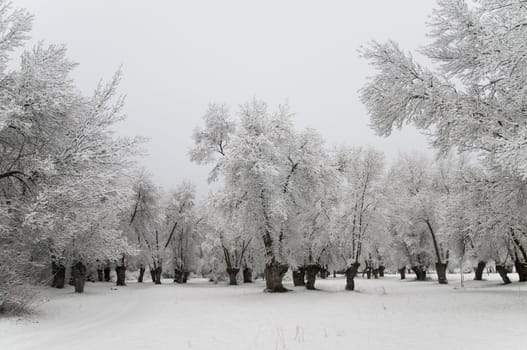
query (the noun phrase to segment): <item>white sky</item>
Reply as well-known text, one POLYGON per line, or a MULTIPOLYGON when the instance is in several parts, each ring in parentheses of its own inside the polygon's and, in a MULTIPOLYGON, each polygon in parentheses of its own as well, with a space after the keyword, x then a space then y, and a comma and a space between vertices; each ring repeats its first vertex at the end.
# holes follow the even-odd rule
POLYGON ((330 145, 343 143, 353 145, 370 144, 383 150, 391 160, 400 152, 427 149, 426 139, 412 129, 396 132, 388 140, 375 136, 368 126, 368 118, 356 92, 372 72, 363 60, 358 57, 357 49, 371 39, 382 41, 393 38, 406 50, 413 50, 426 43, 425 22, 435 4, 434 0, 309 1, 303 0, 288 1, 212 0, 208 1, 56 0, 14 0, 14 6, 26 8, 35 15, 32 42, 62 43, 68 46, 70 58, 80 63, 75 72, 75 78, 83 92, 90 93, 101 78, 109 78, 122 63, 124 75, 120 91, 127 94, 126 112, 129 119, 121 125, 123 134, 133 135, 138 134, 151 138, 148 147, 149 156, 143 162, 162 186, 172 187, 184 179, 195 181, 201 194, 207 191, 206 177, 210 167, 193 165, 188 159, 192 132, 211 102, 228 103, 235 112, 238 105, 255 97, 265 100, 272 106, 288 101, 300 127, 308 126, 318 129, 330 145))

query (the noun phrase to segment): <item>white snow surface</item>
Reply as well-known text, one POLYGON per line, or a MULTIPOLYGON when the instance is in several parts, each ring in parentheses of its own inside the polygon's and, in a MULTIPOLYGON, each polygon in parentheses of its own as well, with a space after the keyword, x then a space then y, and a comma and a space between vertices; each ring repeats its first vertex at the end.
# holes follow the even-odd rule
POLYGON ((503 287, 495 275, 486 276, 488 281, 467 281, 464 289, 459 288, 459 275, 449 275, 450 285, 438 285, 435 281, 417 282, 410 279, 401 282, 395 275, 376 280, 356 279, 357 292, 343 291, 345 282, 342 277, 317 280, 317 291, 310 291, 285 283, 293 292, 282 294, 263 293, 264 285, 262 281, 237 286, 215 285, 203 279, 193 279, 186 285, 176 285, 165 279, 163 285, 129 283, 127 287, 116 287, 110 283, 87 283, 85 295, 74 294, 71 286, 63 290, 46 289, 44 293, 50 301, 41 305, 36 313, 31 316, 0 319, 0 350, 36 349, 40 350, 165 349, 363 349, 397 349, 456 350, 484 349, 517 350, 527 348, 527 284, 514 283, 503 287))

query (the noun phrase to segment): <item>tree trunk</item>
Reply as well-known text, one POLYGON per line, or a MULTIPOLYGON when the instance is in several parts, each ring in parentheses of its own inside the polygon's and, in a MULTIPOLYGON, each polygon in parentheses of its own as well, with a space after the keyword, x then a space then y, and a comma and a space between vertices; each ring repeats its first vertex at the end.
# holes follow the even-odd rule
POLYGON ((398 269, 398 271, 400 275, 400 279, 403 280, 406 278, 406 267, 405 267, 398 269))
POLYGON ((447 268, 447 264, 445 263, 436 263, 435 266, 439 284, 448 284, 448 281, 446 275, 447 268))
POLYGON ((378 279, 379 275, 379 271, 378 267, 377 269, 373 268, 375 269, 372 269, 372 271, 374 279, 378 279))
POLYGON ((527 263, 519 261, 520 260, 515 260, 514 264, 515 264, 516 271, 519 277, 519 282, 526 282, 527 280, 527 263))
POLYGON ((53 276, 52 285, 50 286, 60 289, 64 288, 65 282, 66 267, 62 264, 58 262, 54 261, 52 261, 52 272, 53 276))
POLYGON ((479 261, 477 266, 474 268, 475 274, 474 280, 476 280, 481 281, 486 263, 485 261, 479 261))
MULTIPOLYGON (((328 275, 328 271, 327 269, 323 267, 319 267, 319 272, 321 280, 322 279, 326 279, 328 275)), ((316 279, 316 276, 315 277, 316 279)))
POLYGON ((496 264, 496 270, 502 279, 504 284, 510 284, 511 282, 507 275, 508 271, 508 270, 504 265, 500 265, 496 264))
POLYGON ((292 272, 293 278, 293 282, 295 287, 300 286, 305 286, 305 267, 300 267, 296 270, 293 270, 292 272))
POLYGON ((163 267, 159 266, 155 269, 154 270, 154 281, 153 279, 154 284, 159 285, 161 284, 161 282, 162 268, 163 267))
POLYGON ((320 266, 316 265, 308 265, 306 268, 306 274, 307 278, 306 289, 311 290, 315 290, 315 288, 316 276, 318 272, 321 272, 321 274, 325 274, 325 272, 320 266))
POLYGON ((107 283, 108 282, 112 279, 110 277, 111 273, 110 275, 111 270, 109 264, 104 268, 103 273, 104 271, 104 279, 107 283))
POLYGON ((142 264, 140 267, 138 279, 138 283, 143 283, 144 276, 145 272, 145 268, 142 264))
POLYGON ((97 270, 97 274, 98 280, 99 282, 103 282, 104 280, 104 274, 103 269, 98 268, 97 270))
POLYGON ((415 266, 411 267, 411 270, 415 273, 417 281, 425 281, 426 279, 426 270, 420 265, 415 266))
POLYGON ((385 266, 381 265, 379 267, 379 277, 384 277, 385 266))
POLYGON ((243 276, 243 283, 252 283, 252 269, 248 267, 245 267, 242 272, 243 276))
POLYGON ((237 274, 239 273, 240 269, 238 268, 227 268, 227 272, 229 276, 229 285, 237 285, 237 274))
POLYGON ((367 267, 366 272, 367 279, 371 279, 372 271, 373 270, 369 267, 367 267))
POLYGON ((280 293, 289 291, 283 287, 282 280, 284 276, 288 269, 288 266, 280 263, 274 260, 266 265, 264 271, 266 283, 266 291, 271 292, 278 292, 280 293))
POLYGON ((71 272, 76 293, 83 293, 86 279, 87 268, 86 267, 83 263, 79 262, 78 262, 74 264, 73 263, 71 272))
POLYGON ((152 283, 155 283, 155 270, 151 268, 149 269, 152 283))
POLYGON ((346 285, 345 289, 349 291, 353 291, 355 288, 354 279, 356 276, 360 265, 359 263, 355 263, 345 271, 346 277, 346 285))
POLYGON ((181 284, 181 283, 185 283, 184 280, 184 272, 181 270, 177 268, 175 268, 174 271, 174 282, 181 284))
POLYGON ((126 286, 125 280, 126 274, 126 266, 122 265, 124 266, 116 266, 115 270, 117 275, 116 284, 118 286, 126 286))
POLYGON ((189 275, 190 275, 190 272, 184 272, 183 275, 183 283, 187 283, 189 275))

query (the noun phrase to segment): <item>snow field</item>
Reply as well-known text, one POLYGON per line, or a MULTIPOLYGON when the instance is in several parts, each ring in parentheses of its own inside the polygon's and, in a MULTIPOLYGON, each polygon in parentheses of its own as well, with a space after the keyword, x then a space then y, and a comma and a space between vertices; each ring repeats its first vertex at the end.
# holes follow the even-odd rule
POLYGON ((281 349, 399 349, 456 350, 485 349, 516 350, 527 346, 527 285, 516 283, 506 286, 501 286, 496 275, 486 276, 490 280, 480 282, 468 280, 464 289, 459 289, 459 276, 449 275, 450 285, 438 285, 435 281, 419 282, 410 280, 400 281, 395 275, 376 280, 357 279, 357 292, 344 292, 344 278, 317 280, 318 291, 310 291, 285 283, 293 292, 282 294, 263 293, 264 285, 262 281, 238 286, 216 285, 202 279, 193 279, 186 285, 177 285, 166 279, 163 285, 129 283, 127 287, 116 287, 110 283, 88 283, 84 295, 74 294, 71 288, 63 290, 44 290, 50 301, 40 306, 37 313, 27 318, 6 318, 0 320, 0 350, 121 349, 281 349))

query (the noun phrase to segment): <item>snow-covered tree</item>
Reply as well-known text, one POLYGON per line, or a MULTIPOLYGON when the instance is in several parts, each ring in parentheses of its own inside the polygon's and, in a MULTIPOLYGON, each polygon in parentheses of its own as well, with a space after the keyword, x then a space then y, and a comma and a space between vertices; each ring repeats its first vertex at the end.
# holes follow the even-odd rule
POLYGON ((169 233, 164 230, 160 230, 161 218, 161 206, 162 194, 160 189, 153 183, 148 174, 142 171, 133 182, 133 200, 131 207, 129 216, 124 224, 129 234, 130 240, 136 243, 140 249, 140 253, 137 257, 139 268, 138 282, 143 282, 144 274, 148 265, 152 280, 156 284, 161 284, 161 278, 163 263, 166 259, 166 250, 167 240, 169 233))
POLYGON ((82 292, 87 265, 99 259, 116 259, 119 254, 134 252, 119 228, 121 210, 128 205, 127 171, 132 166, 131 157, 136 154, 137 139, 118 138, 114 135, 115 125, 123 119, 121 109, 124 99, 115 96, 120 77, 119 71, 108 84, 100 84, 92 97, 81 96, 70 75, 75 64, 66 58, 66 49, 61 46, 38 44, 23 53, 20 68, 9 72, 5 71, 8 53, 22 44, 30 27, 30 16, 20 10, 11 11, 7 2, 0 3, 0 32, 3 36, 0 47, 1 72, 0 155, 1 215, 6 215, 6 220, 2 220, 2 245, 7 250, 15 248, 30 261, 42 263, 45 258, 52 263, 55 276, 54 285, 61 287, 64 282, 65 263, 72 266, 77 291, 82 292))
POLYGON ((496 162, 505 169, 518 172, 524 178, 527 174, 527 132, 525 91, 527 78, 527 65, 523 43, 527 30, 524 24, 527 10, 523 1, 513 0, 505 4, 501 1, 488 0, 473 2, 461 0, 440 0, 429 22, 431 42, 419 52, 434 63, 428 68, 420 64, 411 55, 401 50, 395 42, 379 43, 373 42, 361 52, 377 71, 361 91, 361 97, 370 114, 373 127, 381 135, 389 135, 394 127, 400 127, 408 122, 430 134, 436 147, 443 151, 456 147, 462 150, 471 150, 493 155, 496 162))
POLYGON ((295 257, 300 245, 299 231, 293 228, 290 224, 298 214, 298 207, 294 201, 311 196, 309 182, 323 182, 323 174, 319 172, 320 167, 311 162, 321 156, 312 148, 319 140, 308 132, 304 134, 297 132, 293 127, 289 110, 283 106, 275 113, 270 112, 265 103, 255 100, 240 107, 239 120, 234 120, 227 112, 226 108, 212 105, 205 116, 205 128, 196 130, 194 137, 196 146, 191 150, 191 158, 200 163, 215 163, 210 178, 217 178, 220 174, 224 183, 223 191, 231 196, 237 207, 237 215, 243 222, 242 226, 247 228, 253 244, 260 244, 263 250, 267 290, 280 292, 285 290, 282 284, 282 279, 290 265, 296 265, 295 257))
POLYGON ((337 169, 341 175, 342 181, 340 192, 339 205, 335 215, 334 223, 338 236, 338 251, 339 261, 346 271, 346 290, 354 290, 354 279, 358 271, 363 254, 365 242, 369 240, 375 230, 378 230, 379 208, 381 204, 382 192, 381 183, 384 165, 384 154, 371 148, 348 148, 342 147, 335 152, 335 160, 337 169))
POLYGON ((227 273, 230 285, 236 285, 238 273, 242 270, 244 282, 251 282, 253 266, 251 262, 254 257, 254 250, 251 244, 253 238, 250 234, 250 229, 244 226, 244 220, 238 216, 237 205, 237 199, 228 195, 230 194, 219 191, 208 198, 206 212, 203 222, 200 228, 203 232, 205 238, 202 246, 206 252, 206 260, 207 264, 210 268, 211 278, 216 279, 218 274, 227 273))
POLYGON ((446 270, 449 258, 449 252, 448 235, 443 231, 439 221, 439 213, 440 193, 433 185, 433 169, 431 160, 422 155, 402 155, 393 167, 390 174, 392 187, 391 204, 392 213, 397 216, 392 219, 392 231, 399 239, 400 247, 408 250, 408 258, 412 268, 419 279, 423 279, 428 265, 434 260, 439 283, 447 283, 446 270))
POLYGON ((174 271, 174 281, 180 283, 186 283, 189 274, 197 270, 199 259, 199 248, 201 243, 197 228, 202 218, 197 215, 195 208, 195 186, 189 182, 185 181, 169 194, 165 205, 161 227, 168 235, 164 248, 170 248, 174 271))
POLYGON ((326 150, 321 136, 315 130, 307 130, 297 134, 296 141, 290 144, 291 149, 289 158, 294 161, 294 169, 287 188, 289 195, 287 203, 290 207, 285 230, 291 233, 289 247, 292 255, 293 279, 294 285, 304 285, 304 277, 307 277, 306 289, 315 289, 315 280, 318 273, 325 276, 329 267, 335 267, 335 243, 336 237, 331 222, 334 209, 337 204, 340 181, 336 168, 332 161, 330 154, 326 150))

